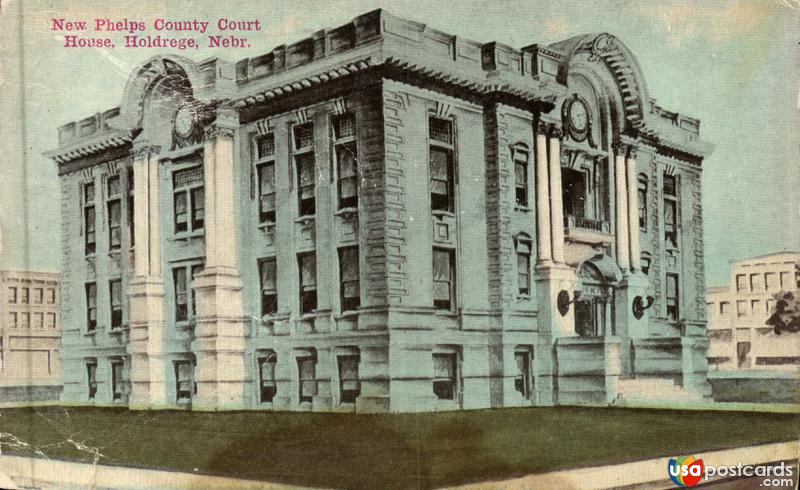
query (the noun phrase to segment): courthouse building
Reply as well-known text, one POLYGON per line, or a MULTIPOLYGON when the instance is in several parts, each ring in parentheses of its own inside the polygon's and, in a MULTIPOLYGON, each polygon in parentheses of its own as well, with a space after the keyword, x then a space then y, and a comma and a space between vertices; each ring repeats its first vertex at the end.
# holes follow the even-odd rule
POLYGON ((493 42, 482 44, 377 10, 305 39, 235 63, 216 58, 194 61, 173 54, 151 58, 133 71, 117 108, 59 127, 59 147, 49 154, 58 165, 62 199, 64 401, 128 404, 133 407, 251 408, 334 411, 407 411, 578 403, 708 396, 700 169, 712 146, 700 139, 699 120, 661 108, 651 97, 636 59, 623 43, 610 34, 581 35, 552 45, 516 48, 493 42))
POLYGON ((772 254, 739 260, 732 263, 731 280, 729 285, 708 288, 706 298, 708 310, 708 336, 710 341, 708 360, 710 369, 723 371, 732 370, 770 370, 797 371, 800 364, 800 333, 783 332, 776 334, 774 327, 764 323, 775 310, 775 294, 781 292, 791 292, 796 295, 800 290, 800 252, 778 252, 772 254))
POLYGON ((50 399, 58 399, 61 384, 60 347, 61 328, 58 320, 59 290, 59 275, 52 272, 3 270, 0 274, 0 401, 24 401, 50 399))

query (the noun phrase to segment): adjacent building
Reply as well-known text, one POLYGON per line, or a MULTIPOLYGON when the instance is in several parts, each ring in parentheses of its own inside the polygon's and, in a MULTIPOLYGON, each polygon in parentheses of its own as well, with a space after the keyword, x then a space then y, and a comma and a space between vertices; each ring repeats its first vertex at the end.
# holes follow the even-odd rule
POLYGON ((48 154, 58 165, 62 201, 64 401, 127 404, 133 407, 252 408, 337 411, 411 411, 582 403, 612 403, 621 399, 708 395, 700 169, 712 146, 700 139, 699 120, 662 108, 651 98, 635 56, 610 34, 581 35, 549 46, 510 47, 499 43, 478 43, 376 10, 302 40, 235 63, 213 58, 197 62, 173 54, 149 59, 133 71, 117 108, 59 127, 59 147, 48 154))
POLYGON ((59 320, 59 275, 53 272, 0 270, 0 340, 0 401, 25 401, 49 399, 58 399, 61 381, 60 344, 61 330, 59 320))
POLYGON ((733 261, 731 271, 731 281, 728 285, 708 288, 706 295, 708 323, 708 335, 710 342, 708 361, 711 370, 776 370, 797 371, 800 366, 800 333, 785 332, 778 334, 765 322, 775 310, 775 294, 785 290, 800 294, 800 252, 778 252, 772 254, 733 261))

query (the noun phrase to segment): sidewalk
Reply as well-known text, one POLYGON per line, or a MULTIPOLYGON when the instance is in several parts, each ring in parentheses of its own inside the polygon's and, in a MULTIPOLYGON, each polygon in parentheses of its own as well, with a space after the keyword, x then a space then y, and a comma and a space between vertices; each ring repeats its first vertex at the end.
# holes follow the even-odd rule
MULTIPOLYGON (((129 489, 199 489, 203 488, 284 490, 302 488, 297 486, 230 478, 183 473, 75 463, 51 460, 11 456, 0 456, 0 488, 15 488, 2 483, 7 476, 20 488, 129 489)), ((672 488, 666 468, 669 458, 665 457, 637 462, 553 472, 500 481, 484 482, 453 487, 466 490, 491 489, 519 489, 548 488, 589 490, 626 487, 649 488, 672 488)), ((701 453, 695 455, 710 465, 750 465, 784 461, 796 462, 800 454, 800 442, 788 442, 701 453)))

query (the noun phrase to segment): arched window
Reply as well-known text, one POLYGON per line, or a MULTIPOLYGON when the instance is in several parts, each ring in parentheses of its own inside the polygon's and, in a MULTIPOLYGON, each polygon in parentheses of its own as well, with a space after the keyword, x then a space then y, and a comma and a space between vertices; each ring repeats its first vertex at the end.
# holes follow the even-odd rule
POLYGON ((638 218, 640 230, 647 231, 647 202, 648 180, 646 175, 642 173, 638 177, 637 197, 638 199, 638 218))

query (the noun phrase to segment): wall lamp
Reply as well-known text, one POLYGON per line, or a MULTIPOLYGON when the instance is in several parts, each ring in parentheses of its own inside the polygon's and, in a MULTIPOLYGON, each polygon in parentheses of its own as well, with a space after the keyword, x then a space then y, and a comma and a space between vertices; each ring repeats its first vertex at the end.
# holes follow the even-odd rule
POLYGON ((655 298, 652 296, 646 296, 647 303, 648 304, 644 305, 642 296, 636 296, 633 300, 632 306, 632 310, 634 317, 638 320, 642 318, 644 311, 648 309, 653 306, 655 298))
POLYGON ((562 289, 558 294, 557 299, 557 308, 559 313, 564 316, 568 313, 569 309, 569 305, 576 302, 579 298, 581 294, 580 291, 575 291, 572 300, 570 300, 568 291, 562 289))

